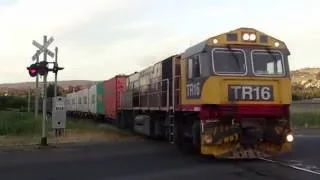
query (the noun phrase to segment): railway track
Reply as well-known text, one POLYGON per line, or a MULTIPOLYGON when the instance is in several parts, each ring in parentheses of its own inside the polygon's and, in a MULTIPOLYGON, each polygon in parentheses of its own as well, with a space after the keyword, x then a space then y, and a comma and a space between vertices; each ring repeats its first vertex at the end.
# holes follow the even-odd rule
POLYGON ((263 158, 259 158, 259 160, 264 161, 269 163, 273 163, 281 166, 290 168, 301 171, 314 174, 316 175, 320 175, 320 168, 317 167, 312 165, 305 165, 300 161, 292 161, 287 163, 276 160, 269 159, 263 158))
MULTIPOLYGON (((320 167, 317 167, 313 165, 309 165, 305 164, 301 161, 291 160, 293 161, 284 161, 266 158, 256 158, 258 159, 253 159, 254 162, 262 162, 271 164, 279 166, 298 171, 311 174, 317 176, 320 178, 320 167)), ((238 161, 234 164, 238 167, 247 171, 257 174, 261 176, 274 178, 277 179, 281 179, 292 180, 292 178, 287 177, 285 173, 284 174, 280 172, 270 172, 270 170, 265 170, 263 165, 260 166, 262 167, 256 167, 254 163, 253 164, 249 163, 244 163, 249 161, 236 160, 238 161)), ((87 118, 76 118, 76 120, 82 120, 91 122, 98 125, 105 125, 110 126, 115 128, 117 127, 113 124, 107 121, 97 121, 93 119, 87 118)), ((123 131, 128 132, 130 131, 125 130, 121 130, 123 131)), ((232 159, 231 162, 232 164, 232 159)))
MULTIPOLYGON (((319 179, 320 172, 320 168, 319 168, 315 166, 306 165, 301 161, 291 161, 283 162, 283 161, 264 158, 258 158, 256 159, 250 159, 249 162, 245 160, 240 160, 234 163, 235 166, 247 172, 255 174, 259 176, 263 179, 274 179, 279 180, 277 179, 286 180, 294 180, 301 179, 308 180, 319 179)), ((244 175, 239 173, 238 176, 242 176, 244 175)))

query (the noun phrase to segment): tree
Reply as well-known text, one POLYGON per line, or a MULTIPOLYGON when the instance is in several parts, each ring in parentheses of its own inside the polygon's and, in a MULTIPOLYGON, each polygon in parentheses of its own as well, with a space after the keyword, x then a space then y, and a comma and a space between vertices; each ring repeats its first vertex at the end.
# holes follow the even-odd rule
POLYGON ((320 80, 320 73, 319 71, 316 75, 316 80, 320 80))
MULTIPOLYGON (((54 95, 54 83, 50 83, 47 88, 47 97, 53 97, 54 95)), ((61 96, 62 94, 62 92, 60 90, 59 85, 57 88, 57 96, 61 96)))

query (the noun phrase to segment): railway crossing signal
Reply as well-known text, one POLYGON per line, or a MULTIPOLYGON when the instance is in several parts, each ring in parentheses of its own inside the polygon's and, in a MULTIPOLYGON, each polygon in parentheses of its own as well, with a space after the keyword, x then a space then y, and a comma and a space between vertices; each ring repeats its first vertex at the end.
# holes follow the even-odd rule
POLYGON ((28 71, 30 76, 33 77, 37 76, 38 75, 44 76, 44 75, 48 73, 49 69, 47 66, 48 62, 42 61, 43 62, 39 62, 32 64, 28 67, 27 68, 28 71))
POLYGON ((30 76, 33 77, 37 76, 38 72, 38 68, 36 63, 35 63, 33 64, 32 64, 28 67, 27 68, 28 71, 30 76))
POLYGON ((38 73, 42 76, 46 75, 48 72, 49 68, 47 67, 48 63, 49 62, 43 61, 41 62, 39 62, 38 69, 38 73))
POLYGON ((33 61, 37 59, 38 55, 39 57, 41 53, 44 52, 48 55, 53 58, 54 57, 54 53, 48 49, 47 49, 50 44, 54 41, 54 39, 52 36, 49 40, 44 43, 44 45, 42 45, 36 41, 34 40, 33 39, 32 44, 38 48, 40 50, 36 52, 32 57, 32 59, 33 61))
MULTIPOLYGON (((36 88, 38 91, 38 76, 40 75, 44 77, 43 80, 43 104, 42 113, 43 117, 42 126, 42 130, 41 145, 47 145, 47 130, 46 126, 47 112, 46 101, 47 103, 47 76, 49 71, 51 71, 55 73, 55 95, 56 97, 57 79, 57 74, 59 70, 63 70, 64 68, 58 66, 57 59, 58 49, 56 46, 55 52, 56 53, 54 53, 48 49, 49 45, 54 41, 54 37, 50 37, 47 41, 47 36, 44 36, 43 41, 43 45, 34 40, 32 42, 33 45, 39 49, 36 52, 32 57, 32 61, 36 61, 36 63, 31 64, 27 69, 31 77, 37 77, 36 80, 36 88), (55 62, 48 62, 47 59, 47 55, 48 55, 53 58, 55 57, 55 62), (43 52, 43 61, 39 62, 39 57, 43 52), (48 66, 49 63, 53 63, 54 67, 50 69, 48 66)), ((38 101, 39 95, 40 94, 36 93, 35 100, 35 108, 36 116, 38 113, 38 101)))
POLYGON ((60 70, 63 70, 64 68, 63 67, 59 67, 56 62, 54 66, 52 69, 49 70, 54 72, 52 73, 58 74, 56 73, 60 70))

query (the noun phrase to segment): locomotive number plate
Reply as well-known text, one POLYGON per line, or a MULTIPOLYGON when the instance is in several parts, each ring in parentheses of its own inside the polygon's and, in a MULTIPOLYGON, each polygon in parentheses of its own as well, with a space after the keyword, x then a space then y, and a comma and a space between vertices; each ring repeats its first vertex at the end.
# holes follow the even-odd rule
POLYGON ((273 101, 274 97, 273 88, 273 86, 269 85, 229 85, 228 88, 228 100, 231 101, 273 101))

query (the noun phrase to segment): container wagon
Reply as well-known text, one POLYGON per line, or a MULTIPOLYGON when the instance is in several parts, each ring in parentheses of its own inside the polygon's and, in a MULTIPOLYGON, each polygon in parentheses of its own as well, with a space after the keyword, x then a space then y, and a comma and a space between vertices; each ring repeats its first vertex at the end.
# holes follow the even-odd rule
POLYGON ((104 120, 105 115, 104 108, 104 103, 105 105, 104 98, 104 81, 103 81, 96 83, 96 92, 97 96, 96 105, 96 110, 97 120, 104 120))
POLYGON ((91 85, 93 86, 89 87, 88 94, 88 115, 90 119, 98 117, 97 116, 97 86, 95 85, 91 85))
POLYGON ((118 75, 108 80, 104 81, 103 92, 104 111, 105 119, 110 122, 115 123, 116 117, 116 113, 119 109, 120 107, 120 103, 125 85, 127 76, 123 75, 118 75))

